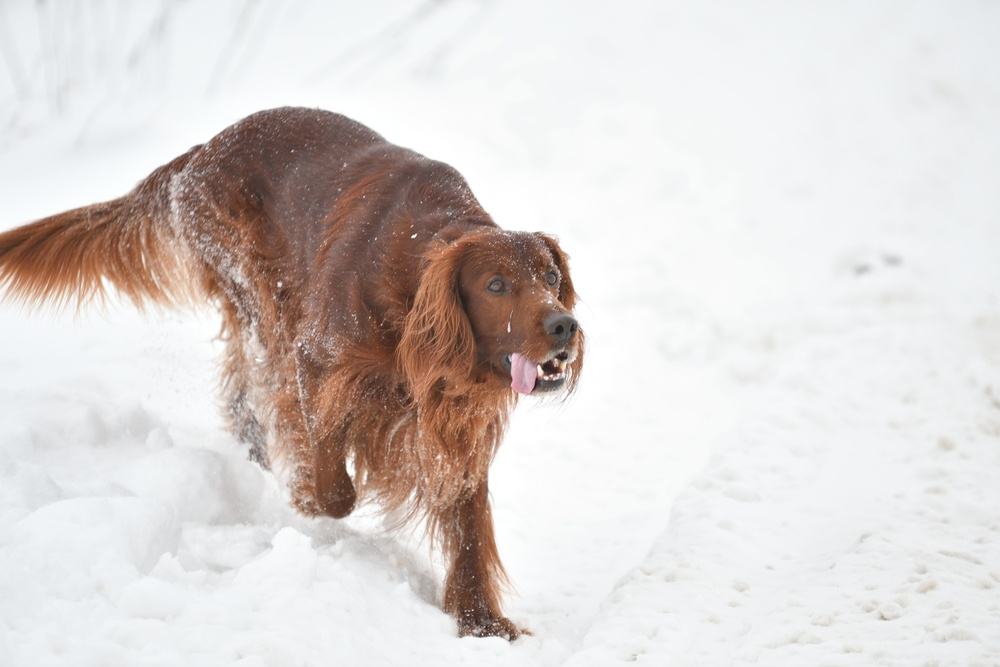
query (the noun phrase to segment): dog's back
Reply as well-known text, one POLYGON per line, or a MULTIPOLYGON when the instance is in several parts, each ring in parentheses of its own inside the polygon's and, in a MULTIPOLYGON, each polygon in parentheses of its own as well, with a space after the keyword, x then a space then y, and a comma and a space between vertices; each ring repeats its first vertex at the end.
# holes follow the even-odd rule
POLYGON ((284 257, 292 279, 315 255, 332 212, 345 187, 358 189, 357 176, 352 166, 362 155, 398 150, 368 128, 341 115, 314 109, 280 108, 256 113, 223 130, 207 143, 196 147, 152 172, 129 193, 117 199, 64 212, 0 234, 0 283, 8 296, 27 302, 58 301, 83 303, 104 293, 105 280, 140 305, 147 301, 167 304, 190 298, 192 278, 211 293, 248 287, 247 263, 256 262, 263 268, 284 257))

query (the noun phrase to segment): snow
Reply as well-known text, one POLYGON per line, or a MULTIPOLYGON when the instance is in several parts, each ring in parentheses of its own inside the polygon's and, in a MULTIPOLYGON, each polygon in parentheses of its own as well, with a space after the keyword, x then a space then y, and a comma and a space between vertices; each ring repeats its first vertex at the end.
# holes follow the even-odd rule
POLYGON ((288 104, 323 106, 355 117, 390 139, 457 166, 502 226, 554 233, 571 256, 589 354, 579 391, 568 403, 521 404, 490 474, 500 551, 517 589, 506 598, 506 613, 535 633, 514 643, 458 637, 438 605, 443 567, 416 534, 388 532, 370 509, 344 521, 303 519, 290 511, 274 478, 255 467, 223 428, 217 405, 218 319, 210 310, 138 314, 122 301, 75 315, 0 304, 0 665, 290 665, 343 664, 609 665, 623 662, 684 665, 1000 665, 1000 318, 1000 139, 999 6, 988 3, 464 3, 389 4, 261 3, 74 4, 66 13, 23 0, 0 6, 5 71, 0 77, 0 228, 122 193, 149 171, 255 109, 288 104), (38 35, 52 36, 46 58, 39 57, 38 35))

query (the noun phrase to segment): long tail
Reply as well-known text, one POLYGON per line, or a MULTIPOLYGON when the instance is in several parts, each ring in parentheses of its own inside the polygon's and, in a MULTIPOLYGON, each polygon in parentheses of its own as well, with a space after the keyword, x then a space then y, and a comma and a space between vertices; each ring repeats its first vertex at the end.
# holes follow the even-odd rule
POLYGON ((79 305, 104 296, 106 283, 110 283, 140 307, 147 301, 168 305, 190 300, 194 283, 187 275, 184 252, 170 225, 170 181, 172 176, 181 171, 199 147, 195 147, 152 173, 124 197, 54 215, 0 234, 0 287, 4 287, 7 296, 23 302, 35 304, 52 300, 60 305, 74 301, 79 305))

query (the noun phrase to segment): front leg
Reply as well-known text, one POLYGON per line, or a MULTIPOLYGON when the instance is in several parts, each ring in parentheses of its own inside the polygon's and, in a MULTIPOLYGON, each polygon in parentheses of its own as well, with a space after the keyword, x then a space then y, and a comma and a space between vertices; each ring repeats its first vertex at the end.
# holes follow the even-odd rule
POLYGON ((316 450, 314 465, 316 501, 323 513, 334 518, 343 518, 350 514, 356 504, 357 496, 355 488, 346 466, 347 445, 346 441, 347 427, 336 430, 332 436, 323 439, 315 444, 316 450))
POLYGON ((321 420, 322 406, 317 404, 318 387, 324 377, 331 378, 324 368, 306 353, 307 345, 299 343, 295 345, 295 366, 298 406, 306 436, 311 446, 311 491, 307 503, 315 512, 339 519, 348 516, 356 505, 357 493, 347 469, 349 422, 346 418, 333 428, 321 426, 331 422, 328 414, 321 420), (316 423, 322 424, 317 432, 316 423))
POLYGON ((293 465, 293 474, 290 482, 293 506, 302 513, 308 516, 324 515, 339 519, 347 516, 354 510, 357 500, 357 492, 346 466, 347 446, 344 428, 314 442, 305 429, 286 428, 281 434, 286 445, 286 461, 293 465))
POLYGON ((507 579, 496 548, 487 484, 485 480, 474 490, 464 496, 437 519, 446 557, 451 561, 445 587, 444 610, 457 618, 460 636, 500 636, 512 641, 524 632, 502 615, 500 604, 500 588, 507 579))

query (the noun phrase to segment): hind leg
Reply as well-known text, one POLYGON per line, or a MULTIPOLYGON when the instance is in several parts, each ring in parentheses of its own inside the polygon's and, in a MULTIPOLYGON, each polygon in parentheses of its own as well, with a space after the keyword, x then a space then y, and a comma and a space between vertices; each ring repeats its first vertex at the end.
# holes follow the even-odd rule
POLYGON ((252 399, 252 363, 239 329, 234 308, 227 303, 223 308, 223 339, 227 342, 222 377, 222 390, 225 403, 226 415, 230 430, 239 441, 249 446, 249 458, 266 469, 270 467, 270 461, 268 456, 265 429, 258 418, 252 399))
POLYGON ((244 393, 237 393, 228 400, 227 406, 231 429, 239 441, 248 445, 249 449, 248 458, 267 470, 271 467, 267 452, 265 431, 249 404, 249 397, 244 393))
POLYGON ((314 437, 310 418, 318 407, 308 402, 320 373, 306 360, 284 348, 278 341, 266 350, 258 350, 245 338, 237 309, 226 301, 222 308, 224 338, 227 344, 223 375, 223 385, 230 427, 238 439, 250 445, 250 458, 266 468, 272 467, 291 492, 291 503, 301 512, 308 515, 326 515, 341 519, 352 511, 356 502, 356 492, 346 466, 345 430, 341 428, 329 435, 314 437))
MULTIPOLYGON (((317 490, 329 488, 329 484, 318 480, 317 475, 325 481, 328 471, 338 472, 336 468, 322 467, 318 471, 311 437, 306 426, 294 364, 275 349, 257 350, 236 325, 235 309, 223 306, 225 339, 227 346, 223 370, 223 390, 229 427, 238 440, 249 445, 249 458, 266 469, 273 469, 278 479, 288 487, 293 506, 303 514, 312 515, 326 514, 340 518, 353 508, 332 497, 329 492, 321 494, 317 490)), ((339 479, 347 476, 345 467, 339 479)), ((343 494, 332 494, 345 499, 343 494)))

